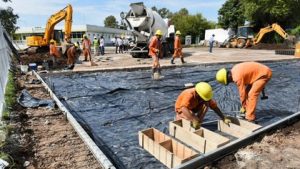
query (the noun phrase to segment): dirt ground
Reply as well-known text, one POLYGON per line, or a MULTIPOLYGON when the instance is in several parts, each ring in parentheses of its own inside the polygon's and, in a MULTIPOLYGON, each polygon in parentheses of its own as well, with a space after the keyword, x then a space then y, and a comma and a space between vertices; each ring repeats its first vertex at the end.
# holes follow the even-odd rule
MULTIPOLYGON (((85 169, 86 168, 100 169, 101 168, 99 164, 79 137, 73 128, 68 122, 62 112, 57 108, 52 109, 44 107, 32 108, 24 108, 20 106, 17 106, 11 116, 10 124, 14 129, 9 139, 10 144, 7 145, 7 150, 15 160, 15 168, 26 168, 30 169, 39 168, 72 168, 76 169, 81 168, 85 169)), ((35 78, 32 76, 23 76, 17 78, 19 89, 27 89, 32 96, 41 99, 50 99, 50 97, 44 88, 41 84, 26 84, 35 78)))
POLYGON ((272 134, 267 135, 260 141, 250 145, 240 150, 233 155, 230 155, 217 162, 217 163, 209 167, 206 167, 207 169, 212 168, 229 169, 229 168, 252 169, 281 169, 285 168, 290 169, 295 169, 300 168, 300 122, 298 122, 293 125, 279 130, 272 134))

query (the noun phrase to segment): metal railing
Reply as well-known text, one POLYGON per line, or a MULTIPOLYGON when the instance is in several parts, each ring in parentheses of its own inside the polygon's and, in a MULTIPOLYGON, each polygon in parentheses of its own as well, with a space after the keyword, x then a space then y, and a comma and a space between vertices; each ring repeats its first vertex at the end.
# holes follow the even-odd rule
POLYGON ((5 102, 4 94, 6 86, 8 79, 8 75, 10 67, 11 58, 10 56, 12 51, 11 50, 8 45, 6 39, 5 41, 4 34, 6 34, 7 35, 5 30, 2 26, 0 21, 0 117, 1 119, 4 108, 5 102))

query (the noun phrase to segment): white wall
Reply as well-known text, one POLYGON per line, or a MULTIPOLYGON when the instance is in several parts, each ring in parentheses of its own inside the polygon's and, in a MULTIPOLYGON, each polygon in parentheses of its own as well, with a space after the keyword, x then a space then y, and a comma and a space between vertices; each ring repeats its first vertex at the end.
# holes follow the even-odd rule
POLYGON ((5 102, 4 95, 4 94, 8 78, 8 71, 10 68, 10 60, 11 62, 10 55, 11 52, 4 38, 3 32, 4 30, 0 21, 0 119, 2 116, 4 105, 4 100, 5 102))
POLYGON ((224 40, 226 39, 232 34, 233 34, 235 33, 231 30, 226 30, 219 28, 221 29, 211 29, 205 30, 205 40, 207 40, 208 41, 212 35, 213 34, 215 35, 214 39, 216 40, 214 41, 222 42, 226 41, 224 40))

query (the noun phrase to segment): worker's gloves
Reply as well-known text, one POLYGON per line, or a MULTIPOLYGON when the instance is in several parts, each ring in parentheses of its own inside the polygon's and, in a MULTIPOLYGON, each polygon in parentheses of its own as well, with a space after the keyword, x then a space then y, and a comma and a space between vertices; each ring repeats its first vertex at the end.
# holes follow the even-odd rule
POLYGON ((229 123, 233 123, 232 122, 229 117, 225 116, 225 118, 223 120, 226 125, 229 125, 229 123))
POLYGON ((192 123, 192 127, 197 130, 198 129, 200 128, 201 124, 198 120, 193 120, 192 123))
POLYGON ((157 48, 156 53, 159 53, 159 50, 157 48))
POLYGON ((243 107, 241 107, 240 112, 241 114, 245 114, 246 113, 246 109, 243 107))

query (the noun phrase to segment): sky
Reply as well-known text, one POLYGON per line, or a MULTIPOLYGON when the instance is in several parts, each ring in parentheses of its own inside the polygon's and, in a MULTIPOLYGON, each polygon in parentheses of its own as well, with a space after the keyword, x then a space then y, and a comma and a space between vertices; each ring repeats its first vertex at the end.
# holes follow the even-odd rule
MULTIPOLYGON (((145 6, 148 7, 156 6, 158 8, 166 8, 173 12, 175 12, 183 8, 187 8, 190 14, 200 13, 208 20, 217 22, 218 10, 226 0, 180 0, 182 1, 174 0, 106 0, 11 0, 12 2, 5 3, 1 0, 0 1, 0 8, 5 8, 9 6, 13 8, 15 13, 19 15, 19 17, 17 25, 20 27, 45 27, 47 21, 50 16, 61 9, 63 9, 67 4, 71 4, 73 8, 73 25, 81 25, 88 24, 104 26, 104 20, 107 16, 112 15, 116 17, 119 22, 120 20, 120 13, 129 11, 130 7, 129 6, 130 3, 139 2, 144 2, 145 6)), ((60 26, 63 22, 59 24, 60 26)))

